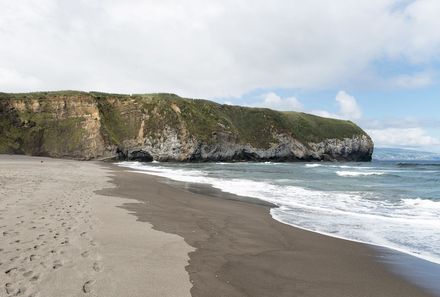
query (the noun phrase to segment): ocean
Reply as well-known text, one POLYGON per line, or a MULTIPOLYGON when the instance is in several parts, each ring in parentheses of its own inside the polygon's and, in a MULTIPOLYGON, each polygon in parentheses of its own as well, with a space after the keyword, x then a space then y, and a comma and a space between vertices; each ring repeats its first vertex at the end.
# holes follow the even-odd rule
POLYGON ((370 163, 275 163, 271 162, 261 163, 157 163, 120 162, 120 166, 129 168, 139 172, 168 178, 177 181, 208 185, 228 193, 264 200, 278 206, 271 210, 272 217, 281 222, 297 227, 331 236, 393 249, 440 265, 440 161, 374 161, 370 163))

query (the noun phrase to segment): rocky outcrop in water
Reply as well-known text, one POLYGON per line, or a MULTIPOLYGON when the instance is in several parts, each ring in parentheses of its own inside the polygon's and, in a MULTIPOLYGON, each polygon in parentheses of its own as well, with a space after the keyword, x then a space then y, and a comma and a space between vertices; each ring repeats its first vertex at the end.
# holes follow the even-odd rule
POLYGON ((205 100, 186 99, 170 94, 125 95, 66 91, 22 94, 10 94, 0 93, 0 153, 10 153, 81 159, 85 160, 111 158, 144 161, 271 161, 370 161, 373 150, 373 143, 368 135, 352 122, 325 118, 303 113, 289 112, 280 112, 267 109, 222 105, 205 100))

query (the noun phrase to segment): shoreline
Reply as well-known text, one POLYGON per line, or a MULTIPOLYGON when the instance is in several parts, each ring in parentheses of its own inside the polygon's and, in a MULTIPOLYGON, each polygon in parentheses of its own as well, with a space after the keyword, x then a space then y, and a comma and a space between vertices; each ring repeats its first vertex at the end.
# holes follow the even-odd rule
POLYGON ((381 252, 369 245, 331 237, 284 224, 272 218, 269 211, 274 205, 257 199, 232 195, 208 186, 182 183, 155 176, 129 171, 111 163, 78 161, 37 157, 0 155, 0 234, 4 240, 0 241, 0 296, 13 296, 17 295, 54 297, 66 295, 82 297, 93 296, 224 296, 229 297, 258 296, 335 296, 377 296, 398 297, 438 296, 438 289, 430 293, 408 281, 403 272, 416 269, 417 263, 408 261, 393 271, 387 263, 400 254, 381 252))
MULTIPOLYGON (((163 177, 153 175, 149 175, 155 177, 167 184, 173 185, 174 184, 178 187, 183 188, 193 193, 217 197, 222 199, 231 200, 242 201, 254 204, 265 205, 271 210, 278 207, 278 206, 270 202, 262 200, 258 198, 242 196, 222 191, 222 190, 215 188, 208 184, 202 184, 178 181, 163 177)), ((405 257, 412 258, 416 261, 425 262, 431 265, 438 265, 440 274, 440 264, 431 260, 411 254, 402 250, 358 240, 350 239, 340 236, 336 236, 328 233, 311 230, 297 225, 284 222, 272 216, 270 210, 269 212, 273 219, 281 223, 295 228, 333 238, 361 244, 369 246, 374 249, 379 250, 384 250, 388 254, 394 253, 403 255, 405 257)), ((132 172, 137 171, 133 169, 132 172)), ((147 174, 140 171, 140 173, 147 174)), ((438 288, 440 292, 440 287, 438 287, 438 288)))
MULTIPOLYGON (((229 195, 240 195, 238 200, 256 203, 263 203, 272 206, 270 212, 273 219, 293 227, 335 238, 366 244, 374 247, 387 249, 416 258, 420 261, 425 261, 439 266, 440 275, 440 259, 435 252, 436 243, 433 239, 434 246, 426 243, 422 235, 417 238, 417 234, 429 234, 420 232, 412 232, 412 242, 418 242, 419 246, 412 246, 405 241, 399 243, 399 229, 395 234, 391 228, 383 234, 375 234, 378 230, 373 229, 369 231, 369 226, 362 226, 362 219, 359 223, 351 219, 344 222, 340 229, 333 227, 326 228, 320 217, 315 215, 313 219, 306 216, 295 219, 295 213, 291 213, 291 218, 288 213, 298 206, 301 215, 302 207, 307 213, 307 208, 313 209, 316 204, 318 210, 322 206, 314 203, 314 199, 309 198, 315 194, 326 196, 328 202, 335 198, 340 198, 340 194, 344 195, 341 210, 338 205, 325 204, 321 209, 322 215, 326 215, 325 207, 328 213, 339 213, 341 218, 347 213, 353 214, 355 219, 357 215, 364 216, 363 212, 357 213, 351 210, 353 206, 359 206, 358 202, 362 203, 363 194, 369 192, 373 193, 371 185, 366 187, 363 191, 353 188, 349 183, 347 187, 341 188, 340 180, 334 181, 340 187, 330 188, 320 183, 326 180, 326 176, 318 180, 318 187, 309 182, 313 177, 300 184, 296 182, 302 178, 296 175, 294 182, 288 185, 293 186, 292 192, 288 192, 284 184, 288 179, 281 176, 273 184, 261 176, 258 168, 256 170, 260 176, 255 179, 234 175, 235 169, 227 166, 225 174, 232 176, 225 177, 225 186, 221 174, 222 168, 215 166, 227 164, 223 162, 211 164, 216 167, 212 169, 202 166, 188 166, 188 176, 184 173, 187 169, 187 163, 182 163, 184 168, 180 168, 179 163, 171 162, 153 162, 145 167, 142 162, 135 162, 115 161, 114 163, 121 167, 134 172, 140 172, 151 175, 165 178, 171 182, 191 187, 192 192, 198 193, 208 191, 210 195, 226 198, 222 193, 229 195), (354 198, 361 199, 351 205, 343 204, 349 194, 354 194, 354 198), (298 199, 284 201, 284 196, 292 195, 297 189, 300 191, 298 199), (267 192, 264 186, 269 187, 273 186, 277 189, 267 192), (363 228, 365 232, 356 232, 363 228), (257 188, 253 189, 253 182, 257 188), (334 190, 336 197, 332 197, 334 190), (220 190, 218 195, 215 190, 220 190), (203 187, 203 191, 197 189, 203 187), (207 172, 197 172, 201 170, 207 172), (202 177, 206 175, 206 180, 202 177), (174 167, 177 171, 173 172, 174 167), (359 224, 359 228, 355 228, 359 224)), ((420 201, 417 194, 412 198, 395 201, 394 193, 386 193, 378 192, 379 199, 386 199, 391 195, 391 203, 403 203, 404 207, 402 214, 397 213, 400 209, 388 209, 391 213, 390 219, 396 218, 402 222, 400 215, 412 217, 414 215, 424 221, 423 213, 429 210, 427 204, 431 201, 420 201)), ((330 163, 310 164, 300 165, 300 171, 304 167, 337 167, 342 168, 334 173, 340 177, 340 173, 347 172, 349 179, 353 176, 386 175, 389 168, 380 168, 370 171, 376 167, 362 166, 358 163, 344 163, 336 164, 332 162, 330 163), (359 172, 365 168, 367 173, 359 172)), ((392 227, 401 228, 400 236, 405 237, 407 236, 402 227, 402 223, 392 227)), ((251 170, 247 167, 260 163, 246 162, 244 170, 251 170)), ((384 219, 388 217, 386 213, 378 214, 378 219, 384 219)), ((366 216, 372 215, 377 216, 371 208, 366 216)), ((436 230, 428 227, 430 232, 435 236, 436 230)), ((372 198, 372 204, 377 204, 378 199, 372 198)), ((282 163, 273 163, 269 165, 286 165, 282 163)), ((328 217, 326 221, 331 226, 332 222, 328 217)), ((440 283, 435 289, 440 292, 440 283)), ((381 213, 381 205, 376 205, 381 213)), ((317 174, 328 174, 325 171, 317 174)), ((283 172, 284 168, 280 168, 281 172, 283 172)), ((377 182, 371 179, 371 183, 377 182)), ((334 219, 338 222, 338 216, 334 219)), ((370 224, 376 224, 372 220, 370 224)), ((423 228, 417 231, 425 231, 423 228)), ((371 200, 367 197, 366 202, 371 200)), ((378 166, 384 162, 380 161, 378 166)), ((269 170, 271 174, 276 173, 269 170)), ((386 227, 388 222, 384 222, 386 227)))
POLYGON ((190 185, 182 187, 182 183, 146 174, 130 172, 114 164, 108 164, 115 172, 113 182, 117 187, 110 191, 104 190, 103 194, 125 196, 138 200, 140 203, 127 203, 123 207, 137 216, 138 220, 151 223, 154 229, 182 236, 188 244, 197 249, 189 254, 190 260, 187 270, 193 285, 191 292, 192 296, 288 296, 296 295, 311 296, 435 296, 414 285, 401 276, 391 272, 385 263, 381 263, 377 251, 367 244, 331 237, 305 230, 276 221, 270 215, 271 204, 259 200, 245 201, 240 197, 221 192, 222 198, 216 197, 215 189, 190 185))

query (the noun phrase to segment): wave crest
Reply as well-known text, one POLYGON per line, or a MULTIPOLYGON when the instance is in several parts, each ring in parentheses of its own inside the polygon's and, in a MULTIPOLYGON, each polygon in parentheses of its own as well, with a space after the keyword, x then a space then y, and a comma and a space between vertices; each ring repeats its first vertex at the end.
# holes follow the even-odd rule
POLYGON ((377 172, 379 171, 371 172, 363 172, 345 171, 336 171, 336 173, 338 176, 345 177, 349 177, 368 176, 377 176, 384 175, 387 173, 383 172, 377 172))

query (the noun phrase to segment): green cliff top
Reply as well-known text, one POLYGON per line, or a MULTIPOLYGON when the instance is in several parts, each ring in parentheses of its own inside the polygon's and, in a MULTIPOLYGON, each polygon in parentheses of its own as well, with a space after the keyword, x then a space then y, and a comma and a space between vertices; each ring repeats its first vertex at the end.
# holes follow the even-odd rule
MULTIPOLYGON (((90 104, 95 105, 100 114, 101 132, 107 143, 118 145, 137 136, 143 119, 147 118, 144 124, 144 135, 159 138, 165 129, 170 128, 188 132, 192 136, 208 144, 216 141, 218 135, 222 135, 240 143, 249 143, 255 147, 266 148, 277 141, 276 135, 290 135, 302 143, 317 142, 333 138, 339 139, 350 138, 356 135, 367 135, 364 131, 352 122, 326 118, 299 112, 281 112, 268 109, 226 105, 200 99, 186 99, 173 94, 160 93, 154 94, 134 94, 130 95, 95 92, 63 91, 49 92, 19 93, 0 93, 0 151, 7 151, 11 146, 18 149, 23 142, 30 150, 38 134, 42 146, 59 146, 56 137, 61 137, 67 144, 58 149, 66 152, 82 146, 81 138, 84 133, 80 131, 82 118, 62 118, 53 114, 57 111, 51 101, 73 102, 85 100, 90 104), (41 106, 38 112, 33 112, 30 107, 23 111, 8 111, 7 104, 19 99, 28 107, 30 101, 37 100, 41 106), (71 140, 65 135, 72 135, 71 140), (74 141, 73 145, 68 143, 74 141)), ((68 114, 78 114, 72 111, 68 114)))

